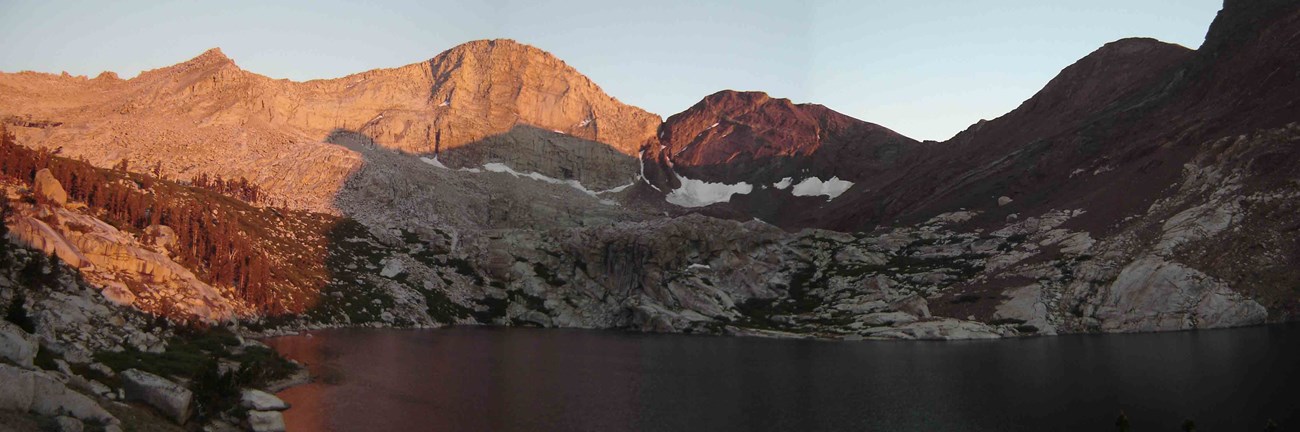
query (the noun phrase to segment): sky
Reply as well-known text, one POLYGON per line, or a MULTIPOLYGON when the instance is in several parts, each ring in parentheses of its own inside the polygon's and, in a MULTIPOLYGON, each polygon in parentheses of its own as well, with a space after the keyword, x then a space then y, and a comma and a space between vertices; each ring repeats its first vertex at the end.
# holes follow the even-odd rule
POLYGON ((216 46, 245 70, 272 77, 299 80, 338 77, 375 68, 394 67, 426 60, 460 43, 477 39, 510 38, 548 50, 593 80, 612 96, 665 117, 687 109, 705 96, 724 89, 762 91, 800 103, 817 103, 918 139, 944 140, 979 120, 995 118, 1015 108, 1066 67, 1106 43, 1126 37, 1149 37, 1197 49, 1223 0, 1126 0, 730 1, 455 1, 433 0, 409 1, 114 1, 0 0, 0 72, 28 70, 93 76, 107 69, 127 78, 147 70, 182 62, 216 46))

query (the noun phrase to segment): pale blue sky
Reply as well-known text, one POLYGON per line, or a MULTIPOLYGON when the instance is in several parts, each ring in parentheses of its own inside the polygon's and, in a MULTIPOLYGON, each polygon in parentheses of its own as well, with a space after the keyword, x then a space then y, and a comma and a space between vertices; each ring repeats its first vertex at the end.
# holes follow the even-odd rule
POLYGON ((129 78, 142 71, 177 63, 218 45, 244 69, 272 77, 299 80, 336 77, 379 67, 393 67, 425 60, 457 44, 473 39, 512 38, 550 51, 598 83, 613 96, 666 117, 689 107, 706 95, 722 89, 761 90, 799 102, 816 102, 861 119, 881 124, 917 139, 944 140, 982 118, 994 118, 1016 107, 1063 68, 1107 42, 1126 37, 1143 36, 1197 48, 1222 0, 1076 0, 790 1, 579 1, 551 2, 496 0, 482 1, 110 1, 0 0, 0 70, 64 71, 92 76, 109 69, 129 78))

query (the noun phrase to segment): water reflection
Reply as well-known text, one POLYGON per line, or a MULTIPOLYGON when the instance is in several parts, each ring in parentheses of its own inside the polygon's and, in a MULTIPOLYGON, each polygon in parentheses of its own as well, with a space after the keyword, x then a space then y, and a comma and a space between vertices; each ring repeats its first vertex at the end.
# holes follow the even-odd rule
POLYGON ((1296 427, 1300 401, 1292 392, 1300 382, 1300 326, 1284 326, 1187 333, 1056 337, 1020 340, 941 343, 925 342, 819 342, 532 329, 340 330, 267 341, 283 354, 308 364, 318 381, 279 394, 295 406, 285 414, 291 430, 572 431, 687 430, 1110 430, 1120 409, 1126 410, 1136 430, 1175 430, 1184 418, 1194 418, 1202 430, 1259 430, 1270 417, 1289 430, 1296 427))

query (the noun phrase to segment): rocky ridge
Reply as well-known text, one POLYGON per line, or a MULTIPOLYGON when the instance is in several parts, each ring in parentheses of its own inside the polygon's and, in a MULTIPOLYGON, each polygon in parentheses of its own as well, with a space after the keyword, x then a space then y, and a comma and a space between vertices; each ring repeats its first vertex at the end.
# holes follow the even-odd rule
POLYGON ((609 163, 629 168, 628 157, 653 136, 659 117, 615 100, 574 69, 544 51, 506 39, 464 43, 429 60, 397 68, 369 71, 337 79, 302 82, 275 80, 242 70, 217 48, 179 65, 144 72, 127 81, 108 74, 92 79, 26 72, 0 75, 0 110, 25 144, 50 148, 107 168, 126 158, 144 168, 159 165, 162 174, 183 179, 203 174, 247 178, 260 185, 280 203, 295 208, 334 212, 333 197, 363 161, 355 152, 322 142, 338 130, 363 134, 380 146, 406 153, 432 156, 455 151, 447 161, 473 167, 492 162, 515 162, 520 159, 491 149, 493 142, 529 139, 528 128, 554 132, 557 148, 585 148, 548 161, 551 152, 536 152, 528 168, 559 179, 577 179, 605 189, 631 182, 633 170, 609 168, 609 163))
MULTIPOLYGON (((1196 51, 1147 39, 1117 40, 1069 67, 1026 103, 1002 118, 977 124, 947 143, 920 143, 818 106, 798 105, 758 93, 721 92, 653 130, 603 135, 553 126, 576 119, 557 83, 569 70, 550 60, 532 63, 533 49, 503 43, 473 43, 424 64, 302 85, 329 94, 425 87, 424 77, 503 74, 500 81, 448 81, 446 98, 401 103, 466 110, 463 117, 395 109, 373 114, 294 114, 270 109, 264 119, 220 88, 263 83, 217 52, 133 79, 150 96, 132 103, 123 118, 201 116, 200 126, 239 124, 231 130, 325 133, 319 147, 346 156, 337 167, 347 173, 328 204, 365 226, 321 241, 325 254, 349 250, 349 259, 332 262, 312 308, 297 317, 245 317, 287 329, 342 325, 422 326, 477 323, 841 338, 970 338, 1082 332, 1167 330, 1245 325, 1294 318, 1297 297, 1288 264, 1297 257, 1291 228, 1277 218, 1294 207, 1296 119, 1280 98, 1244 106, 1234 91, 1254 92, 1245 82, 1291 90, 1290 80, 1233 80, 1271 64, 1286 69, 1291 39, 1274 37, 1295 26, 1295 10, 1224 33, 1254 6, 1230 2, 1210 33, 1207 47, 1233 46, 1232 51, 1196 51), (726 205, 684 206, 672 196, 692 177, 701 183, 744 182, 749 189, 726 205), (434 128, 433 150, 419 146, 418 121, 486 122, 476 143, 444 148, 434 128), (795 194, 803 186, 825 192, 832 179, 849 183, 834 194, 795 194), (526 82, 519 98, 497 92, 502 82, 526 82), (1225 256, 1207 253, 1209 242, 1237 253, 1225 256), (818 177, 812 186, 794 176, 806 170, 818 177), (531 110, 550 113, 522 122, 531 110), (638 139, 641 159, 629 157, 638 139)), ((68 107, 51 101, 22 118, 24 138, 44 145, 76 119, 53 116, 68 107)), ((19 73, 0 81, 9 90, 30 82, 66 79, 19 73)), ((115 86, 110 76, 77 85, 115 86)))

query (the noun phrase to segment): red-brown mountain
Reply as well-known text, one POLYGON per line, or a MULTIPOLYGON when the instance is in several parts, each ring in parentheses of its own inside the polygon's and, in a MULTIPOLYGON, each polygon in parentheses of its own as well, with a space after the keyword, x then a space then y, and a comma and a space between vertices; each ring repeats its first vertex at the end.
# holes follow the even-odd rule
POLYGON ((709 213, 760 216, 766 219, 781 218, 788 204, 798 203, 801 208, 825 202, 827 196, 814 193, 823 191, 825 183, 833 181, 842 187, 850 183, 861 183, 896 167, 896 162, 919 148, 917 142, 884 127, 856 119, 816 104, 795 104, 787 99, 773 98, 762 92, 740 92, 728 90, 709 95, 686 111, 672 116, 659 129, 658 142, 648 146, 642 154, 646 181, 671 197, 702 188, 750 187, 748 192, 726 196, 696 197, 687 206, 700 206, 724 200, 709 209, 709 213))

